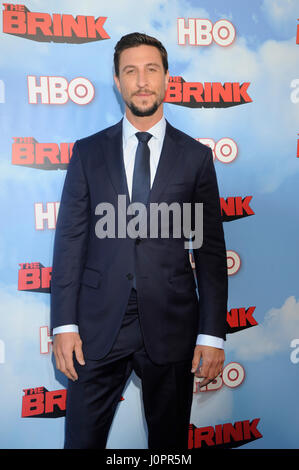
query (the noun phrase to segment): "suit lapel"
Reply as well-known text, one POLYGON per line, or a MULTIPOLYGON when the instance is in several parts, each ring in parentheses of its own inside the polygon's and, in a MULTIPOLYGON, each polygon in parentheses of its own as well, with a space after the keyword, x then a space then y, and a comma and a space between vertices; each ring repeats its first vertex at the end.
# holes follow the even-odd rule
POLYGON ((182 152, 183 148, 179 140, 176 130, 166 120, 166 129, 164 141, 158 165, 156 172, 150 195, 149 202, 159 202, 159 197, 171 179, 180 160, 180 156, 182 152))
POLYGON ((127 205, 129 202, 129 195, 123 157, 122 130, 122 120, 118 123, 112 127, 107 130, 107 138, 104 145, 103 152, 107 167, 110 178, 113 186, 117 195, 126 195, 127 205))
MULTIPOLYGON (((180 160, 180 156, 183 150, 177 131, 166 120, 166 132, 158 165, 150 194, 149 202, 159 202, 159 197, 171 179, 180 160)), ((122 132, 122 120, 107 130, 107 137, 103 146, 103 153, 106 163, 109 175, 116 194, 127 194, 127 205, 130 201, 123 157, 122 132)))

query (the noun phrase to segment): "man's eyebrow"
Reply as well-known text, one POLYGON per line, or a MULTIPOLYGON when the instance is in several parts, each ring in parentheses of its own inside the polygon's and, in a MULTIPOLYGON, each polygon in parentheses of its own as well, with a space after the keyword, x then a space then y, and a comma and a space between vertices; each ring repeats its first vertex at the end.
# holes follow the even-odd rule
MULTIPOLYGON (((149 66, 154 66, 160 68, 161 68, 161 65, 157 63, 148 63, 144 65, 149 66)), ((137 66, 132 64, 129 64, 125 66, 125 68, 124 66, 122 70, 124 71, 128 68, 134 68, 137 66)))
POLYGON ((159 68, 161 67, 161 65, 157 63, 149 63, 145 65, 150 66, 155 66, 159 68))

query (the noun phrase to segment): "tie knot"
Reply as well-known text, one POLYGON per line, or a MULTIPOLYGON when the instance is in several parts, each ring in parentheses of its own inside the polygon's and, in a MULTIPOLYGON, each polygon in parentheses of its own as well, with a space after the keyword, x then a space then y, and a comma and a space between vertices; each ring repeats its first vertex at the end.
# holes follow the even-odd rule
POLYGON ((147 132, 138 132, 135 134, 139 142, 146 143, 151 139, 152 136, 153 135, 147 132))

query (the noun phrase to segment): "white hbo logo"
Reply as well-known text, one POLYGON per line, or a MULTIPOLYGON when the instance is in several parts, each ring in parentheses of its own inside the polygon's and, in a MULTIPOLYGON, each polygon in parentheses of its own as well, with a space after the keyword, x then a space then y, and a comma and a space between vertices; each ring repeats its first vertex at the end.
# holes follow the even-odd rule
POLYGON ((244 369, 239 363, 233 362, 229 364, 223 369, 222 375, 222 379, 225 384, 230 388, 235 388, 239 386, 243 381, 245 377, 245 373, 244 369))
POLYGON ((94 97, 95 92, 93 84, 86 78, 82 77, 77 77, 73 79, 68 83, 67 79, 63 77, 41 76, 38 83, 37 76, 28 76, 27 79, 29 104, 38 104, 38 102, 45 104, 66 104, 70 98, 70 100, 79 105, 85 105, 91 102, 94 97))
POLYGON ((87 104, 93 99, 94 95, 94 88, 92 84, 88 79, 81 77, 73 79, 69 84, 68 91, 71 100, 78 104, 83 104, 81 105, 87 104))
POLYGON ((225 47, 231 45, 235 39, 236 33, 235 29, 232 23, 225 19, 219 20, 213 24, 209 19, 195 18, 189 18, 187 24, 186 23, 184 18, 177 18, 178 40, 178 45, 185 45, 187 41, 190 45, 207 46, 211 45, 213 41, 220 46, 225 47))
POLYGON ((230 163, 236 159, 238 152, 238 148, 236 143, 233 139, 225 137, 226 138, 222 138, 216 142, 211 138, 199 138, 195 139, 208 146, 209 146, 213 153, 213 161, 216 157, 221 163, 230 163))
POLYGON ((290 87, 295 89, 291 92, 290 96, 290 99, 293 104, 295 104, 299 103, 299 79, 293 79, 291 82, 290 87))
POLYGON ((299 362, 299 339, 293 339, 290 344, 290 346, 293 350, 290 355, 290 359, 293 364, 298 364, 299 362))
MULTIPOLYGON (((220 390, 224 384, 229 388, 234 389, 240 386, 243 382, 245 378, 245 371, 242 365, 236 362, 231 362, 225 366, 222 372, 211 382, 205 386, 200 389, 200 392, 215 391, 220 390)), ((199 391, 198 384, 204 380, 203 378, 199 378, 195 376, 193 392, 196 393, 199 391)))
POLYGON ((232 250, 228 250, 227 253, 227 261, 228 275, 230 276, 236 274, 239 270, 241 266, 241 261, 240 256, 236 252, 232 250))

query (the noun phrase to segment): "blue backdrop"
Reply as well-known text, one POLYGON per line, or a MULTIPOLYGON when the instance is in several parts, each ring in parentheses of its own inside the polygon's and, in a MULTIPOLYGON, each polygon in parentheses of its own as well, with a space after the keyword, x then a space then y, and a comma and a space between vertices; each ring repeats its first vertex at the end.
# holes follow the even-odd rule
MULTIPOLYGON (((73 142, 117 122, 122 116, 123 108, 113 83, 113 53, 115 44, 123 34, 135 31, 145 32, 160 39, 168 50, 171 77, 182 77, 171 82, 164 115, 172 124, 197 139, 206 139, 213 148, 219 184, 228 256, 229 287, 228 332, 224 373, 205 391, 199 391, 195 383, 190 429, 190 448, 221 446, 249 448, 298 448, 299 422, 298 402, 299 366, 298 220, 299 130, 299 36, 298 31, 299 6, 297 0, 247 0, 142 0, 118 0, 111 2, 64 0, 26 0, 25 5, 2 4, 0 97, 1 127, 0 165, 0 214, 2 225, 0 236, 0 416, 0 448, 62 448, 63 442, 66 379, 54 369, 49 331, 49 293, 54 233, 59 201, 73 142), (187 92, 178 106, 176 99, 178 87, 190 90, 190 82, 196 84, 193 99, 187 92), (216 86, 222 90, 222 99, 217 100, 216 86), (209 99, 209 84, 213 84, 214 90, 209 99)), ((117 411, 108 440, 108 448, 146 448, 146 431, 139 380, 133 375, 127 385, 117 411)))

